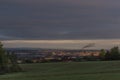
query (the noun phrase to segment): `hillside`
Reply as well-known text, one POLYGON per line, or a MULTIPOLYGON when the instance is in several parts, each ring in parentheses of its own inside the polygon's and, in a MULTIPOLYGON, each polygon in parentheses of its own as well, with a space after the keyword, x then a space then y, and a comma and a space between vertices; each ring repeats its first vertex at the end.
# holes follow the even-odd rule
POLYGON ((32 64, 22 64, 21 66, 24 68, 25 72, 15 73, 3 75, 0 76, 0 80, 120 80, 120 61, 108 61, 102 62, 96 61, 98 62, 76 62, 60 63, 48 63, 32 64))

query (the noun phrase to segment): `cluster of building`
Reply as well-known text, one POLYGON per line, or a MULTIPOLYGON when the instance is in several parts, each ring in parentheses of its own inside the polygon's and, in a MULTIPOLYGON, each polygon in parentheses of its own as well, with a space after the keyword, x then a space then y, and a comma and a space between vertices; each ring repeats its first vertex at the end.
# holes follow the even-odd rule
POLYGON ((93 58, 96 59, 98 58, 100 54, 100 50, 68 50, 52 49, 8 49, 10 50, 6 50, 10 53, 14 53, 16 55, 18 63, 22 63, 26 62, 28 63, 35 62, 33 63, 42 62, 46 62, 53 61, 51 62, 66 61, 70 61, 81 60, 90 59, 92 56, 92 60, 93 58))

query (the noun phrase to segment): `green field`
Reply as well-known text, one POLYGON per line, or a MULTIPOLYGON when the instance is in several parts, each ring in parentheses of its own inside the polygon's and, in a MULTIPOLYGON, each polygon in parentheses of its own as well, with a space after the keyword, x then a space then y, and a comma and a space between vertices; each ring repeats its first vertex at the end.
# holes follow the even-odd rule
POLYGON ((9 74, 4 75, 0 75, 0 80, 120 80, 120 61, 99 61, 97 62, 74 62, 58 63, 46 63, 30 64, 22 64, 21 67, 26 71, 22 72, 9 74))

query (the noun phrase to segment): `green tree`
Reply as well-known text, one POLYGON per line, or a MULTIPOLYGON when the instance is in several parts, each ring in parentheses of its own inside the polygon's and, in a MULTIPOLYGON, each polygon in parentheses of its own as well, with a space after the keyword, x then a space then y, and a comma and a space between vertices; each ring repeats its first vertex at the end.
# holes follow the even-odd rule
POLYGON ((105 59, 106 51, 103 49, 101 49, 100 54, 101 55, 99 55, 101 60, 104 60, 105 59))
POLYGON ((120 56, 119 47, 113 47, 110 51, 111 58, 112 60, 116 60, 120 59, 120 56))
POLYGON ((7 71, 8 69, 8 61, 7 63, 8 60, 7 55, 6 57, 5 50, 4 51, 3 46, 1 42, 0 43, 0 73, 3 73, 7 71))
POLYGON ((0 74, 11 72, 17 72, 22 70, 18 64, 17 65, 17 61, 15 55, 13 54, 6 53, 6 52, 3 47, 3 45, 0 41, 0 74), (9 63, 10 60, 11 63, 9 63))
POLYGON ((111 56, 110 51, 106 51, 105 58, 105 60, 111 60, 111 56))
POLYGON ((13 53, 15 52, 11 52, 11 55, 10 53, 9 58, 11 62, 10 71, 13 72, 17 72, 22 71, 22 69, 17 63, 17 59, 15 54, 13 53))

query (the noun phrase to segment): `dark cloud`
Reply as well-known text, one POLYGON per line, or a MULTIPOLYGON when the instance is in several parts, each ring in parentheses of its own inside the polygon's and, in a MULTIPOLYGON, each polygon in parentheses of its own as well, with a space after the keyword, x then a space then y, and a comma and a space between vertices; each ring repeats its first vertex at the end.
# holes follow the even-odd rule
POLYGON ((99 0, 101 1, 95 0, 47 0, 1 0, 0 3, 0 38, 3 39, 91 39, 116 38, 120 38, 120 26, 120 10, 119 12, 120 7, 119 5, 120 1, 118 0, 99 0))

